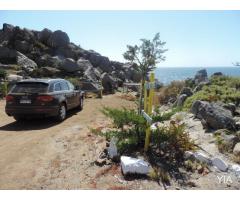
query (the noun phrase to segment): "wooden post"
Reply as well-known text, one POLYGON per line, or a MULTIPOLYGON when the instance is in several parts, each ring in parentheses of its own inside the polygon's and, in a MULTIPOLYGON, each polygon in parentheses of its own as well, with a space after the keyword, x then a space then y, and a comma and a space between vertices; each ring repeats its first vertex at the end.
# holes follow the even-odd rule
MULTIPOLYGON (((145 82, 144 101, 144 110, 150 117, 152 113, 153 98, 154 96, 154 88, 155 84, 154 82, 155 78, 154 77, 154 73, 151 73, 150 76, 150 82, 145 82), (147 85, 148 83, 148 87, 147 85)), ((149 147, 150 141, 151 132, 150 127, 151 124, 148 123, 147 125, 145 141, 144 151, 147 152, 149 147)))

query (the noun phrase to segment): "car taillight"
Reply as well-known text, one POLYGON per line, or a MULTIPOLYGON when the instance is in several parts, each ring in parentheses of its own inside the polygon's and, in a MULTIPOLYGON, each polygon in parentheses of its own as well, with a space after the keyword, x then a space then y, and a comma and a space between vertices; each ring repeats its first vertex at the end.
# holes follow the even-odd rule
POLYGON ((54 98, 52 96, 46 95, 41 95, 43 96, 38 96, 37 99, 38 101, 45 102, 49 102, 53 100, 54 98))
POLYGON ((6 101, 9 102, 14 100, 14 97, 11 95, 7 95, 6 97, 6 101))

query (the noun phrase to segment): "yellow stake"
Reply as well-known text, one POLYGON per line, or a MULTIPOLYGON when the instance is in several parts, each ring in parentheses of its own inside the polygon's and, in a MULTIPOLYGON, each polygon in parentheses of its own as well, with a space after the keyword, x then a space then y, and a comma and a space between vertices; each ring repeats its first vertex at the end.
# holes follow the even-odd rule
MULTIPOLYGON (((146 103, 145 100, 145 95, 144 98, 144 108, 145 112, 150 116, 152 113, 152 109, 154 93, 154 82, 155 80, 154 73, 151 73, 150 76, 150 82, 151 86, 150 84, 149 96, 150 97, 146 98, 146 103), (146 107, 145 106, 146 104, 146 107), (145 109, 146 108, 146 111, 145 109)), ((144 151, 147 152, 148 150, 149 145, 150 141, 151 132, 149 123, 147 126, 146 133, 145 142, 144 151)), ((147 94, 147 89, 145 86, 145 94, 147 94)))

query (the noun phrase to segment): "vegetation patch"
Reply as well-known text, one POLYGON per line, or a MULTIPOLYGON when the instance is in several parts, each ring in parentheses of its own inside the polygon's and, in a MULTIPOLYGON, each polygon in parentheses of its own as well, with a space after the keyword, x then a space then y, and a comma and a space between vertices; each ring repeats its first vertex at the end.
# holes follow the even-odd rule
POLYGON ((160 105, 167 104, 171 99, 176 100, 177 98, 177 97, 182 89, 185 85, 185 82, 183 81, 172 81, 169 85, 161 87, 158 92, 158 101, 160 105))
POLYGON ((197 92, 187 99, 184 104, 184 109, 188 109, 187 110, 191 108, 192 104, 195 100, 201 100, 205 101, 212 102, 220 101, 225 103, 229 103, 231 102, 237 104, 235 105, 239 105, 240 101, 240 78, 225 76, 221 76, 219 77, 215 76, 210 79, 211 84, 209 85, 204 86, 201 90, 197 92))

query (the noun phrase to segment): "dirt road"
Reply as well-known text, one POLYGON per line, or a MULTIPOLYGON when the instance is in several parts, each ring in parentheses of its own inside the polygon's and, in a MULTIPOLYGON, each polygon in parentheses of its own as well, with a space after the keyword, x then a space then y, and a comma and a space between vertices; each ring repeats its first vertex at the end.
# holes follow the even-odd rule
MULTIPOLYGON (((104 139, 91 133, 90 128, 95 127, 104 126, 110 123, 99 110, 102 106, 119 107, 125 106, 132 109, 135 105, 133 102, 122 99, 117 94, 105 96, 101 99, 86 99, 83 111, 79 112, 73 110, 65 121, 59 124, 50 119, 33 120, 22 123, 15 122, 13 118, 6 115, 4 111, 5 102, 0 100, 0 189, 112 189, 117 188, 124 189, 125 182, 121 182, 120 178, 120 167, 118 166, 100 168, 94 164, 96 157, 96 151, 106 145, 104 139)), ((127 185, 127 189, 134 188, 142 188, 133 182, 127 185)))

